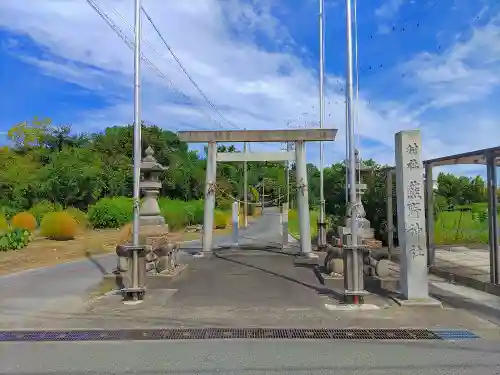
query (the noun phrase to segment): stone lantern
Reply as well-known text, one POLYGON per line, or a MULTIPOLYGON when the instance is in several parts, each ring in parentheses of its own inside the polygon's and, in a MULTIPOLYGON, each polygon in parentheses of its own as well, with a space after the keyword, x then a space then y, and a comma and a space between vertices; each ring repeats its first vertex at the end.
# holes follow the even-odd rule
POLYGON ((164 218, 161 214, 160 208, 158 202, 158 197, 162 184, 160 180, 161 173, 166 170, 153 156, 154 152, 152 148, 148 147, 145 151, 146 155, 141 162, 140 168, 141 170, 141 176, 140 187, 144 195, 143 201, 140 208, 140 222, 141 226, 149 226, 153 225, 164 226, 165 222, 164 218))

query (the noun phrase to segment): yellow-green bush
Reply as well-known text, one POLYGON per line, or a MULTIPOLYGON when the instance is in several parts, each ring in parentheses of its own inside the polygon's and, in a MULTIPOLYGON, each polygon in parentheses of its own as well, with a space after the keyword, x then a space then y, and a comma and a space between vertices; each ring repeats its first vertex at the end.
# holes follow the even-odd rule
POLYGON ((42 218, 48 213, 51 212, 59 211, 63 210, 61 205, 57 203, 55 204, 47 200, 42 200, 32 206, 29 210, 29 211, 36 219, 38 224, 41 223, 42 218))
POLYGON ((216 210, 214 213, 214 227, 217 229, 223 229, 227 227, 227 217, 225 213, 221 211, 216 210))
POLYGON ((65 211, 73 217, 77 223, 79 228, 84 229, 86 229, 90 227, 90 226, 86 213, 78 209, 73 207, 68 207, 65 211))
POLYGON ((37 222, 36 219, 31 213, 27 212, 20 212, 13 217, 11 221, 11 224, 14 229, 24 229, 28 230, 32 232, 36 230, 37 226, 37 222))
POLYGON ((60 212, 55 212, 47 213, 43 218, 40 227, 41 231, 41 235, 51 239, 60 240, 69 240, 74 238, 76 234, 78 227, 77 221, 68 212, 62 211, 60 212))
POLYGON ((258 191, 253 186, 249 186, 249 191, 252 196, 252 200, 255 202, 259 201, 259 196, 260 198, 258 191))
POLYGON ((9 229, 9 225, 7 220, 6 219, 4 215, 0 215, 0 232, 4 232, 8 230, 9 229))

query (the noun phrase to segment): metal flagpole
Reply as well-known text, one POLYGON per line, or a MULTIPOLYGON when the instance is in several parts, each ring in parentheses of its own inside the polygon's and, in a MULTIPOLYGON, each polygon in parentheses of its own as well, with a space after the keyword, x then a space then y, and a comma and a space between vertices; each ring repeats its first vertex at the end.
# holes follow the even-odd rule
MULTIPOLYGON (((140 73, 141 51, 140 47, 141 39, 141 0, 135 0, 135 37, 134 60, 134 128, 133 167, 133 188, 134 208, 132 245, 135 247, 139 246, 139 240, 140 220, 139 213, 140 191, 140 166, 142 153, 141 144, 141 127, 140 104, 140 73)), ((134 273, 132 276, 132 289, 138 289, 138 255, 137 250, 133 250, 133 264, 132 268, 134 273)), ((135 299, 137 299, 137 293, 131 292, 135 299)))
MULTIPOLYGON (((244 222, 243 224, 246 229, 248 226, 248 186, 247 165, 247 161, 245 156, 244 167, 244 222)), ((247 149, 247 142, 244 142, 244 153, 246 157, 247 149)))
POLYGON ((360 267, 359 257, 361 256, 358 250, 358 238, 356 196, 356 171, 355 148, 354 129, 353 106, 353 65, 352 42, 352 27, 351 4, 351 0, 346 0, 346 53, 347 57, 346 62, 347 67, 346 76, 346 93, 347 91, 346 105, 347 123, 349 147, 348 146, 349 156, 349 202, 351 222, 350 235, 352 248, 348 250, 351 254, 351 266, 349 270, 352 275, 343 275, 352 281, 346 291, 353 296, 355 303, 358 302, 358 298, 362 293, 362 285, 359 285, 361 281, 358 273, 363 271, 360 267))
MULTIPOLYGON (((319 0, 319 24, 320 30, 319 34, 320 40, 320 62, 319 93, 320 101, 319 99, 320 119, 320 128, 324 127, 325 112, 324 103, 324 0, 319 0)), ((324 144, 322 140, 320 143, 320 207, 318 239, 318 247, 321 248, 326 246, 325 223, 325 210, 324 187, 324 144)))

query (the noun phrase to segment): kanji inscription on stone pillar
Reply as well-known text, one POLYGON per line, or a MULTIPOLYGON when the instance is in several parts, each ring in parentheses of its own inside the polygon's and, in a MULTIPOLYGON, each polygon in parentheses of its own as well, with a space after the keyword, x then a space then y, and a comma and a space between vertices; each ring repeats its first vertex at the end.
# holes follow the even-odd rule
POLYGON ((398 228, 398 236, 401 249, 401 278, 400 283, 401 293, 405 299, 412 300, 428 299, 428 279, 424 200, 424 193, 423 164, 421 158, 421 135, 419 130, 402 131, 395 135, 396 155, 396 181, 398 228))

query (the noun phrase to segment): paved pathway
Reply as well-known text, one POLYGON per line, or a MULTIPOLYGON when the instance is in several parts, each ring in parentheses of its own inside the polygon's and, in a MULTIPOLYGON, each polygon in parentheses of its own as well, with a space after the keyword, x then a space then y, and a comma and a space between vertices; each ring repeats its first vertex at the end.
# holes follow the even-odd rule
MULTIPOLYGON (((0 328, 7 328, 21 325, 32 315, 48 315, 53 311, 60 313, 69 313, 83 309, 86 293, 101 282, 103 274, 112 271, 116 266, 116 256, 113 254, 75 261, 55 266, 24 271, 0 277, 0 328)), ((276 209, 269 208, 263 217, 259 218, 247 229, 241 231, 241 243, 266 243, 266 241, 279 241, 279 217, 276 209), (242 236, 247 236, 255 239, 251 240, 242 236), (255 241, 258 237, 262 241, 255 241)), ((214 238, 214 246, 222 246, 231 242, 228 236, 214 238)), ((200 250, 200 240, 185 242, 182 247, 200 250)), ((190 256, 183 256, 181 260, 190 261, 190 256)))

